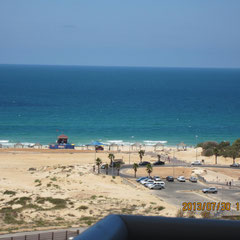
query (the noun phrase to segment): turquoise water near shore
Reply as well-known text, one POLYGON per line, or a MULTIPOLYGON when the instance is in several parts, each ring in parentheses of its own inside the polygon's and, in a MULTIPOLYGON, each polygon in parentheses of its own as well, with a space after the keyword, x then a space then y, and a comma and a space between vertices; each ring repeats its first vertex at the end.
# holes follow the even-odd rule
POLYGON ((232 141, 240 137, 240 69, 196 69, 162 68, 102 67, 56 66, 0 65, 0 139, 10 140, 12 142, 39 142, 45 144, 55 142, 57 136, 62 133, 68 135, 72 143, 79 144, 88 143, 92 140, 122 140, 128 142, 145 141, 143 140, 168 141, 168 145, 173 145, 182 141, 192 145, 199 141, 212 140, 220 141, 225 140, 232 141))

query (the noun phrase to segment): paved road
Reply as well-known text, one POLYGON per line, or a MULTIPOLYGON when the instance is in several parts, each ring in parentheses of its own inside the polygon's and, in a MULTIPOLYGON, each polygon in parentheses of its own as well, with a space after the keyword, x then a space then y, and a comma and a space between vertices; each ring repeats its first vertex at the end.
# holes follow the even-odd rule
MULTIPOLYGON (((176 179, 175 182, 169 182, 165 181, 166 185, 164 190, 148 190, 151 191, 162 199, 168 202, 181 208, 183 202, 230 202, 232 211, 230 212, 224 212, 224 214, 230 213, 233 214, 240 214, 240 211, 236 212, 236 203, 239 202, 240 204, 240 189, 236 187, 231 187, 223 185, 215 185, 207 183, 200 183, 202 182, 194 183, 188 181, 184 182, 178 182, 176 179), (218 194, 203 194, 202 189, 210 186, 214 186, 218 188, 218 194)), ((197 166, 198 167, 224 168, 231 168, 227 166, 205 165, 197 166)), ((191 165, 185 163, 183 164, 178 162, 175 166, 182 166, 191 167, 191 165)), ((132 177, 124 173, 124 171, 119 174, 123 177, 133 178, 132 177)), ((121 168, 124 169, 132 168, 132 165, 126 165, 121 168)), ((162 166, 154 166, 157 167, 173 167, 167 164, 162 166)), ((146 166, 142 167, 145 168, 146 166)))

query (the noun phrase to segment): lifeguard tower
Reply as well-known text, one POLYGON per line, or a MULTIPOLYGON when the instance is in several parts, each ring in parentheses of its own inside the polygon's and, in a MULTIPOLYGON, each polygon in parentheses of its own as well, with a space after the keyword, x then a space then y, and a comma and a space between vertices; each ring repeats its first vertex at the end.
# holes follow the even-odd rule
POLYGON ((67 144, 68 138, 69 137, 65 135, 62 135, 58 136, 58 138, 57 143, 60 144, 67 144))
POLYGON ((74 149, 75 147, 75 145, 73 144, 68 143, 68 136, 64 135, 62 135, 58 136, 58 140, 57 138, 56 144, 50 144, 49 147, 51 149, 74 149))

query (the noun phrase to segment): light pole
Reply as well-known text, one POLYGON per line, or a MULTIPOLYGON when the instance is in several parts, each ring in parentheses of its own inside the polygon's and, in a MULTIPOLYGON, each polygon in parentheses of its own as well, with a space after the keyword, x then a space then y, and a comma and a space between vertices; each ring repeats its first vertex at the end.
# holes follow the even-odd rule
MULTIPOLYGON (((131 141, 129 144, 129 166, 130 164, 130 151, 131 141)), ((131 136, 132 140, 134 137, 135 136, 131 136)))
POLYGON ((173 156, 172 161, 173 173, 173 177, 174 179, 175 171, 174 167, 175 153, 175 149, 173 149, 173 156))
POLYGON ((196 140, 196 161, 197 159, 197 141, 198 135, 195 136, 196 140))

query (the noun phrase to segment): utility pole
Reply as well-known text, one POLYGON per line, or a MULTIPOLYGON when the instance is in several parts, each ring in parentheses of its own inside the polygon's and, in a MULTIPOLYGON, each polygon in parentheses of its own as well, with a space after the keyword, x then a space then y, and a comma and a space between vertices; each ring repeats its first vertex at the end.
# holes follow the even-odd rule
POLYGON ((196 137, 196 161, 197 159, 197 141, 198 135, 194 136, 196 137))

